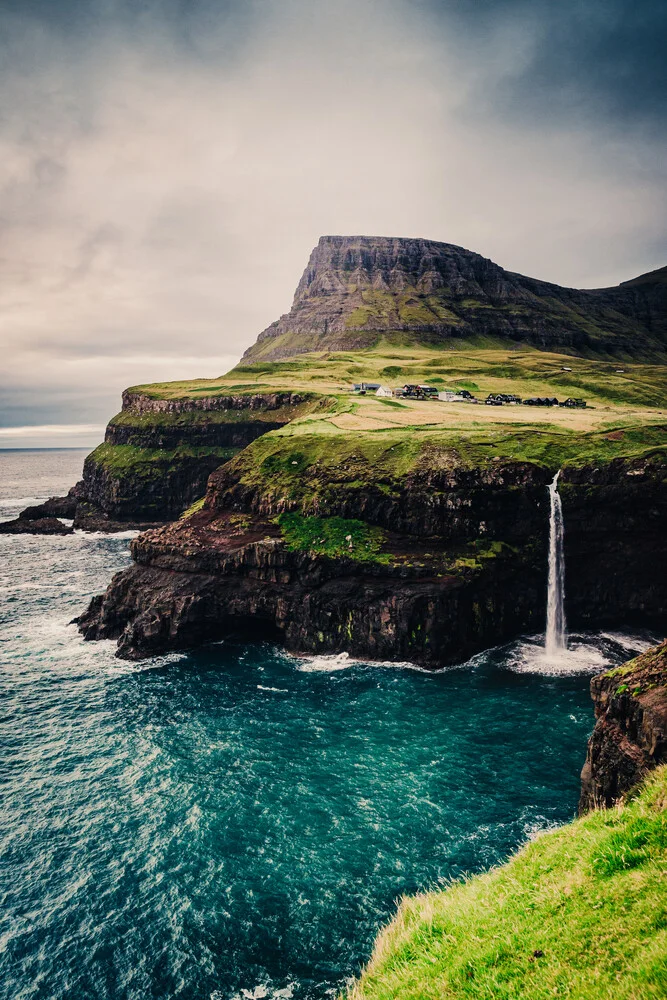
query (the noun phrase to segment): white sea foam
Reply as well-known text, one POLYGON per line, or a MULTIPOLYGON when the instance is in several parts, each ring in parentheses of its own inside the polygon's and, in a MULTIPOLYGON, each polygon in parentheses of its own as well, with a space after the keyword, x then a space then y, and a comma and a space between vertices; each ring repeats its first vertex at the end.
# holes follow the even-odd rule
POLYGON ((264 691, 279 693, 289 693, 289 689, 285 689, 258 684, 256 689, 264 691))
POLYGON ((433 672, 408 661, 388 661, 354 658, 346 652, 335 654, 307 655, 286 654, 295 662, 298 671, 309 673, 319 672, 330 673, 350 668, 356 666, 362 666, 380 668, 407 669, 427 673, 433 672))
POLYGON ((120 539, 122 540, 136 538, 141 532, 136 529, 130 529, 123 531, 115 532, 89 531, 81 529, 74 529, 74 535, 92 539, 97 539, 101 538, 110 539, 120 539))
POLYGON ((357 662, 350 657, 348 653, 344 652, 337 654, 327 654, 312 656, 305 656, 293 657, 296 663, 297 669, 302 672, 332 672, 345 669, 354 666, 357 662))
MULTIPOLYGON (((290 983, 285 987, 274 989, 265 983, 257 984, 252 990, 243 988, 230 999, 233 1000, 291 1000, 294 994, 294 989, 297 983, 290 983)), ((210 1000, 227 1000, 222 992, 217 990, 210 994, 210 1000)))
POLYGON ((644 638, 618 633, 605 633, 597 635, 570 636, 569 648, 550 653, 545 650, 542 636, 532 636, 508 647, 506 663, 510 669, 518 673, 534 673, 549 676, 556 676, 599 673, 621 661, 626 654, 636 654, 650 647, 652 642, 644 638))
POLYGON ((600 637, 611 641, 633 653, 644 652, 657 642, 655 638, 648 637, 630 636, 616 632, 601 632, 600 637))

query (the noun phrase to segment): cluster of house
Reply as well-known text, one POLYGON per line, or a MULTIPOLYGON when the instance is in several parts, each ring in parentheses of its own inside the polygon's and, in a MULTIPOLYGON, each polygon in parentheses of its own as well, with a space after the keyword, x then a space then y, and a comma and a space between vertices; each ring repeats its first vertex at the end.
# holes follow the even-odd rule
POLYGON ((417 384, 407 384, 394 389, 375 382, 362 382, 352 385, 352 391, 360 395, 373 394, 380 397, 393 397, 423 400, 436 399, 446 402, 463 402, 475 404, 483 403, 494 406, 507 405, 556 406, 571 408, 585 408, 587 404, 584 399, 572 397, 560 402, 556 397, 533 397, 523 400, 517 395, 505 393, 489 393, 485 401, 478 399, 465 389, 455 390, 441 390, 432 386, 417 384))

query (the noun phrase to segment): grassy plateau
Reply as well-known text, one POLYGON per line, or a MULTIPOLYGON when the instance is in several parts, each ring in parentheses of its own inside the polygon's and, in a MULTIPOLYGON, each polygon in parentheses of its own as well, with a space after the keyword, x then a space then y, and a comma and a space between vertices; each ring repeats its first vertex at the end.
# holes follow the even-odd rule
MULTIPOLYGON (((279 472, 279 452, 286 459, 282 470, 289 479, 315 463, 334 467, 358 454, 400 476, 419 464, 424 453, 436 449, 465 464, 482 464, 495 459, 524 460, 556 467, 565 462, 577 464, 641 455, 664 447, 667 437, 667 367, 584 359, 542 352, 522 345, 512 349, 485 343, 467 345, 457 340, 447 347, 399 346, 383 342, 365 351, 305 354, 282 362, 259 363, 235 369, 218 378, 138 386, 133 389, 154 399, 212 399, 217 396, 270 394, 277 391, 302 393, 308 397, 287 415, 291 422, 259 439, 242 454, 256 470, 274 454, 265 471, 279 472), (354 395, 351 390, 352 383, 370 379, 392 387, 415 382, 451 389, 467 388, 483 401, 490 392, 511 392, 524 398, 532 396, 584 397, 587 409, 539 408, 524 406, 490 406, 354 395)), ((113 420, 115 424, 172 425, 186 430, 205 421, 232 423, 250 418, 271 421, 277 411, 233 410, 167 414, 125 412, 113 420)), ((285 418, 287 406, 279 412, 285 418)))

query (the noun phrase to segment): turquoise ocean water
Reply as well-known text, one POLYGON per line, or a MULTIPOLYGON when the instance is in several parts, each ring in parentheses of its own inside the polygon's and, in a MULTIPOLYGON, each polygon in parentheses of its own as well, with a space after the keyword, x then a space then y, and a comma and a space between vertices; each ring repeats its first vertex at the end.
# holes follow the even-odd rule
MULTIPOLYGON (((587 674, 644 646, 651 637, 615 633, 582 638, 571 670, 550 671, 533 639, 490 651, 455 669, 429 674, 404 665, 366 665, 343 657, 297 658, 269 645, 225 643, 132 665, 115 659, 112 643, 83 643, 69 622, 128 560, 129 535, 77 535, 66 537, 0 536, 0 856, 0 997, 4 1000, 224 1000, 271 997, 317 1000, 334 995, 368 958, 377 929, 391 917, 400 896, 494 865, 535 834, 574 816, 587 737, 593 724, 587 674)), ((31 500, 62 492, 80 476, 82 451, 0 452, 0 519, 13 516, 31 500)))

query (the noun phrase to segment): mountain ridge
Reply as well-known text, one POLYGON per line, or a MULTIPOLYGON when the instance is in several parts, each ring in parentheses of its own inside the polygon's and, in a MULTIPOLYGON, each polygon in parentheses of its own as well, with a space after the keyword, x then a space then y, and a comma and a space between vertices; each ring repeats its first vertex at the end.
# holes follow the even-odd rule
POLYGON ((599 289, 574 289, 508 271, 488 258, 458 245, 418 238, 348 236, 322 236, 314 248, 296 290, 291 309, 263 331, 242 357, 240 365, 277 360, 313 351, 336 351, 371 347, 381 339, 437 345, 477 338, 526 343, 538 348, 588 356, 635 357, 654 360, 667 358, 667 289, 661 268, 614 287, 599 289))

